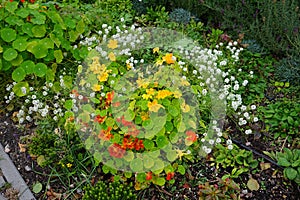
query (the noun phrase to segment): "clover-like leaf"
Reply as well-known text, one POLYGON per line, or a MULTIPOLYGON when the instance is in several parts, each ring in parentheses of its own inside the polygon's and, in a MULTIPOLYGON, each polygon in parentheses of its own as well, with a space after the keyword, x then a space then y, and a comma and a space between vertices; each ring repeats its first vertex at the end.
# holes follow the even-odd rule
POLYGON ((39 38, 44 37, 46 33, 46 29, 45 25, 36 25, 32 28, 32 32, 34 36, 39 38))
POLYGON ((25 78, 26 74, 25 70, 21 67, 19 67, 15 69, 12 74, 12 77, 15 82, 19 82, 23 80, 25 78))
POLYGON ((16 50, 12 48, 8 48, 8 49, 4 51, 3 56, 4 59, 8 61, 10 61, 14 59, 18 56, 18 54, 16 50))
POLYGON ((10 42, 16 39, 16 35, 17 37, 16 31, 11 28, 3 28, 0 33, 2 39, 6 42, 10 42))
POLYGON ((24 38, 17 38, 12 44, 13 48, 21 52, 21 51, 25 51, 27 48, 28 43, 26 39, 24 38))
POLYGON ((30 74, 34 72, 35 63, 34 62, 30 60, 27 60, 23 62, 20 66, 25 70, 26 74, 30 74))
POLYGON ((37 63, 34 68, 34 73, 36 76, 41 77, 45 76, 45 75, 47 71, 47 66, 43 63, 37 63))

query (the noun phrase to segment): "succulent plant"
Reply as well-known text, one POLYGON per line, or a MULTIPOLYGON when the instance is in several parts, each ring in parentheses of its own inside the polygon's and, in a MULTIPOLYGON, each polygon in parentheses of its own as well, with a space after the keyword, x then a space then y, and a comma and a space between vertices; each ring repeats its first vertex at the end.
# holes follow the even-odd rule
POLYGON ((283 59, 276 65, 275 70, 275 76, 280 80, 278 81, 288 82, 292 84, 292 85, 299 86, 300 84, 300 58, 290 57, 292 58, 285 58, 283 59))
POLYGON ((180 8, 176 9, 175 9, 169 14, 170 20, 178 23, 186 24, 190 22, 191 18, 191 13, 188 11, 184 9, 180 8))
POLYGON ((93 186, 88 186, 84 188, 84 195, 82 199, 83 200, 118 200, 122 199, 124 200, 128 200, 137 199, 136 194, 133 193, 132 184, 128 185, 124 184, 120 182, 111 182, 107 184, 107 183, 103 181, 99 181, 93 186))
POLYGON ((248 50, 253 53, 265 54, 268 53, 267 49, 261 46, 256 40, 251 39, 249 40, 244 40, 243 39, 242 44, 248 45, 247 47, 247 51, 248 50))

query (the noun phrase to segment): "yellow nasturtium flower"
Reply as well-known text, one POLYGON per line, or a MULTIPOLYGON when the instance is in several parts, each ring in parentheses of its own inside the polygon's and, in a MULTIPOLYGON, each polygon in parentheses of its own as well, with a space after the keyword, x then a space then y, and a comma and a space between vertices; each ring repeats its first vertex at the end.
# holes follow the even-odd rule
POLYGON ((139 88, 142 87, 143 88, 147 88, 149 84, 150 83, 144 80, 145 79, 138 78, 138 80, 136 80, 136 84, 137 83, 139 88))
POLYGON ((176 60, 176 59, 173 55, 172 53, 168 53, 164 56, 163 57, 163 61, 164 61, 168 64, 174 64, 176 60))
POLYGON ((109 42, 107 46, 108 48, 113 49, 117 48, 118 46, 118 41, 116 40, 109 40, 109 42))
POLYGON ((147 106, 148 106, 149 111, 154 112, 159 112, 157 111, 161 108, 165 108, 160 104, 158 104, 157 100, 153 100, 153 102, 148 102, 147 106))
POLYGON ((97 77, 100 82, 104 82, 107 81, 109 75, 107 71, 106 71, 101 74, 97 76, 97 77))
POLYGON ((178 91, 175 91, 174 93, 173 91, 173 95, 175 98, 179 98, 183 95, 178 91))
POLYGON ((190 106, 184 102, 181 104, 181 108, 184 113, 191 111, 190 110, 190 106))
POLYGON ((154 49, 153 47, 153 53, 159 52, 159 47, 155 47, 154 49))
POLYGON ((168 90, 161 90, 159 91, 158 92, 156 98, 159 99, 163 99, 167 97, 172 95, 173 93, 168 90))
POLYGON ((101 90, 101 86, 97 84, 95 84, 92 86, 92 90, 96 92, 101 90))
POLYGON ((110 52, 108 56, 109 59, 114 62, 115 60, 116 62, 116 57, 114 53, 112 52, 110 52))

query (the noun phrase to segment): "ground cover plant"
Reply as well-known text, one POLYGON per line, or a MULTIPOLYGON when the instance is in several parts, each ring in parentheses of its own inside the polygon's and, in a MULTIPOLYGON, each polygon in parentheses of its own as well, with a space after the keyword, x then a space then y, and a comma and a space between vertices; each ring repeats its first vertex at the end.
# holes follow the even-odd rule
MULTIPOLYGON (((1 29, 0 33, 1 83, 2 88, 1 105, 2 120, 6 119, 21 132, 12 134, 8 130, 16 129, 2 128, 1 140, 7 147, 15 145, 11 158, 22 153, 26 167, 19 162, 18 166, 24 177, 28 176, 28 184, 38 199, 119 199, 123 196, 136 199, 286 199, 296 199, 299 192, 299 121, 299 86, 296 79, 281 79, 276 73, 276 66, 285 61, 276 60, 277 56, 270 54, 271 50, 263 50, 252 40, 244 40, 245 35, 241 34, 234 40, 222 30, 204 24, 193 9, 175 7, 182 4, 166 1, 157 5, 150 1, 107 0, 90 2, 12 1, 4 1, 0 8, 1 29)), ((7 122, 3 122, 3 127, 9 126, 7 122)))

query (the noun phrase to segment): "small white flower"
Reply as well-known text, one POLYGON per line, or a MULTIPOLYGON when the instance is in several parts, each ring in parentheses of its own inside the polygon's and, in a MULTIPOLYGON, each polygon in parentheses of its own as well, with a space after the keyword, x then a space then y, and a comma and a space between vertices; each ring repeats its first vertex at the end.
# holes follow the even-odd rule
POLYGON ((251 129, 247 129, 245 132, 246 135, 247 133, 247 135, 252 133, 252 130, 251 129))
POLYGON ((233 148, 233 145, 228 145, 227 149, 228 148, 230 150, 234 149, 233 148))
POLYGON ((226 142, 227 145, 231 145, 232 144, 232 140, 228 139, 226 142))
POLYGON ((216 141, 216 143, 220 143, 221 142, 221 138, 217 138, 216 141))
POLYGON ((254 110, 256 109, 256 105, 251 105, 251 109, 254 110))
POLYGON ((250 113, 246 112, 243 114, 245 118, 249 118, 249 114, 250 113))
POLYGON ((253 119, 253 122, 257 122, 258 120, 257 116, 256 118, 255 116, 253 119))
POLYGON ((21 90, 24 95, 25 93, 26 95, 27 91, 26 87, 21 87, 21 90))
POLYGON ((36 99, 36 95, 32 95, 31 97, 32 99, 36 99))
POLYGON ((239 85, 237 84, 235 84, 233 89, 236 90, 238 90, 239 89, 239 85))
POLYGON ((209 144, 213 145, 215 141, 211 139, 209 140, 209 144))
POLYGON ((43 91, 43 96, 46 96, 48 94, 47 91, 43 91))
POLYGON ((245 111, 247 107, 244 105, 242 105, 241 108, 242 111, 245 111))
POLYGON ((204 96, 207 94, 207 90, 205 89, 204 90, 203 88, 202 93, 204 96))
POLYGON ((244 80, 242 84, 244 86, 246 86, 248 84, 248 80, 244 80))

